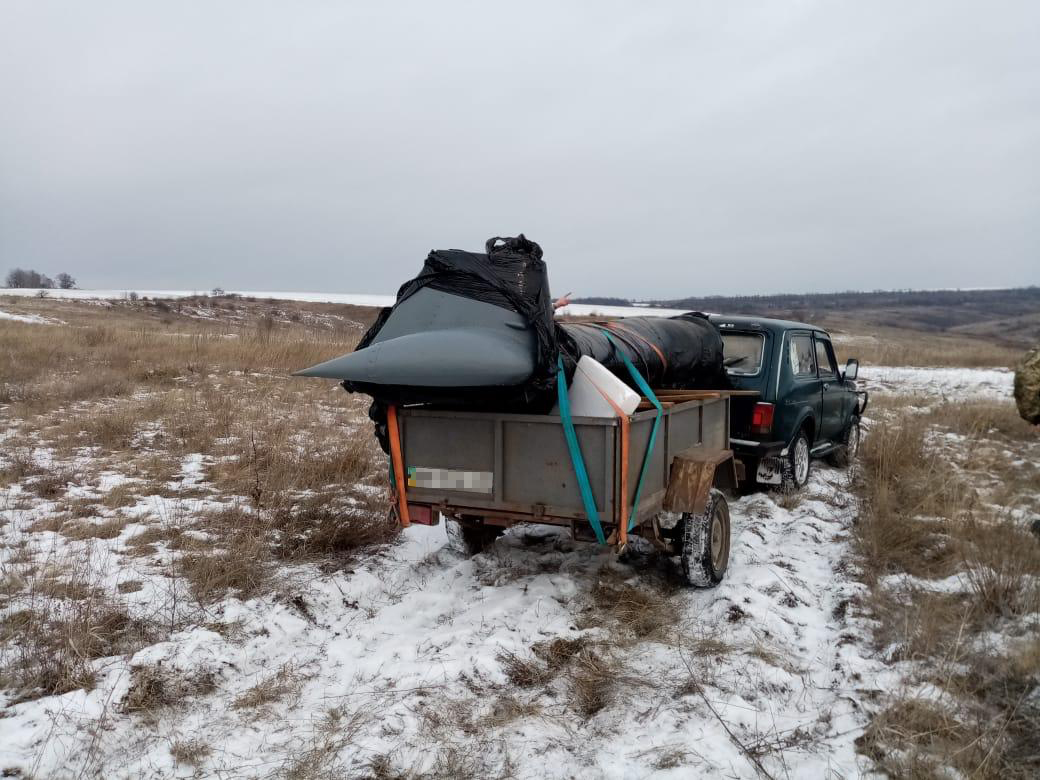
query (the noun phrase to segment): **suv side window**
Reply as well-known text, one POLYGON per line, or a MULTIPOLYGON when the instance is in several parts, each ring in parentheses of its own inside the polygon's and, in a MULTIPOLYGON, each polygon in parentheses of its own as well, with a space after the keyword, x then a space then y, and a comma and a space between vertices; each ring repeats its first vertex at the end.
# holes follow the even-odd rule
POLYGON ((832 348, 829 341, 817 338, 815 341, 816 360, 819 367, 819 372, 821 376, 830 375, 837 377, 838 372, 832 348))
POLYGON ((790 350, 789 354, 792 373, 795 377, 816 376, 816 365, 812 338, 807 335, 793 335, 790 339, 790 350))

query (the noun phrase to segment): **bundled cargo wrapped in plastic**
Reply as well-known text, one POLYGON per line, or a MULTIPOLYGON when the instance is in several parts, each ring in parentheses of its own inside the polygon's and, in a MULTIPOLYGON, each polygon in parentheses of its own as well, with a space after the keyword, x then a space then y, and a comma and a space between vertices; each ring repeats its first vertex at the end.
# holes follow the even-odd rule
POLYGON ((452 249, 431 251, 420 273, 401 287, 394 306, 384 309, 353 352, 304 370, 296 375, 337 379, 349 391, 369 394, 376 400, 371 413, 379 431, 385 421, 385 404, 433 404, 444 407, 545 413, 553 406, 560 365, 569 381, 581 356, 591 357, 628 384, 632 383, 621 353, 634 364, 653 387, 698 388, 727 387, 721 337, 703 314, 689 313, 670 318, 636 317, 607 322, 556 322, 541 247, 523 236, 488 239, 484 254, 452 249))

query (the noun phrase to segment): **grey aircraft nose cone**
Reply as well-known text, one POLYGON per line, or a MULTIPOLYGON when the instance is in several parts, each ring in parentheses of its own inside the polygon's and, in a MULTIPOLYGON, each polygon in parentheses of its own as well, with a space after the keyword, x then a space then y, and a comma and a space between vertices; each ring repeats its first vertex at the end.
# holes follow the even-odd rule
POLYGON ((374 384, 431 387, 472 387, 518 385, 524 383, 534 371, 535 339, 533 331, 517 313, 496 305, 426 287, 400 303, 369 346, 298 372, 294 376, 316 377, 374 384))
POLYGON ((518 385, 528 379, 533 372, 534 364, 530 333, 509 328, 494 330, 487 328, 454 328, 408 334, 387 340, 297 372, 295 376, 314 377, 389 385, 436 387, 518 385))

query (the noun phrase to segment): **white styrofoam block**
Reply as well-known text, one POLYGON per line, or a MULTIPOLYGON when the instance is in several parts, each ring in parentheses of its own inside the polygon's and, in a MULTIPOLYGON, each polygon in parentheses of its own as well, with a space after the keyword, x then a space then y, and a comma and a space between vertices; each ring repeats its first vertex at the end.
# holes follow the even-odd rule
POLYGON ((627 416, 635 411, 640 401, 640 396, 601 364, 589 356, 582 356, 577 364, 573 379, 569 389, 569 397, 572 416, 611 417, 615 416, 615 411, 603 395, 609 396, 627 416))

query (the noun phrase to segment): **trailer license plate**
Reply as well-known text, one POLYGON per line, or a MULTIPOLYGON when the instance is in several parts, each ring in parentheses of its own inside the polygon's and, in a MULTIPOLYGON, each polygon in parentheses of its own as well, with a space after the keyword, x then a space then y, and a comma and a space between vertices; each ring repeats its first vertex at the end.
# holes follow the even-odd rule
POLYGON ((779 484, 782 482, 781 465, 781 459, 776 457, 770 457, 766 458, 762 458, 759 462, 756 475, 756 480, 761 483, 770 484, 779 484))
POLYGON ((408 467, 408 487, 415 488, 438 489, 475 492, 489 494, 493 492, 493 472, 470 471, 421 467, 408 467))

